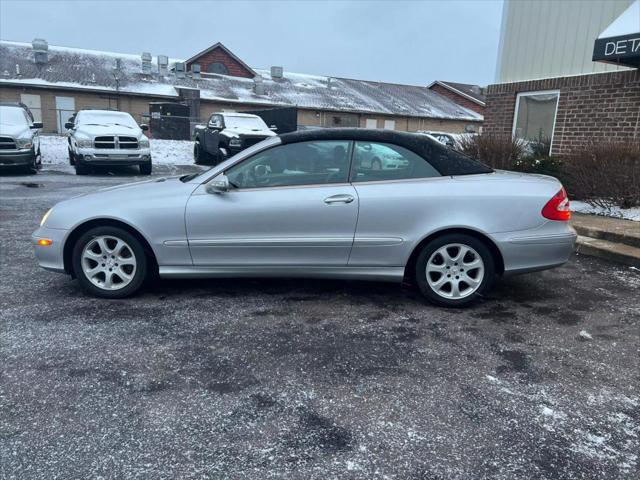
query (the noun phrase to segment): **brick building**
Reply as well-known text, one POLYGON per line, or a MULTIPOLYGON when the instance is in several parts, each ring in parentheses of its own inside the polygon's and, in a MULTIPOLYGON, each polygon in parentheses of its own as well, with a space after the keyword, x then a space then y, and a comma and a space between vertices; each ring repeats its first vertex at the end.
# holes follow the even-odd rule
POLYGON ((551 153, 560 155, 568 153, 575 147, 596 139, 640 140, 640 0, 581 0, 574 2, 540 2, 533 0, 505 0, 497 72, 497 83, 487 87, 484 132, 509 135, 531 141, 542 140, 550 142, 551 153))
POLYGON ((44 132, 63 132, 66 120, 76 111, 87 108, 110 108, 130 112, 137 121, 146 123, 150 114, 149 103, 163 101, 184 103, 189 106, 192 123, 203 121, 214 111, 241 111, 292 107, 296 109, 297 127, 352 127, 385 128, 406 131, 437 130, 455 133, 478 129, 484 119, 481 114, 425 86, 404 85, 288 72, 279 67, 260 69, 250 67, 219 42, 185 61, 147 53, 133 55, 86 50, 48 45, 44 40, 35 40, 32 44, 0 41, 0 101, 21 101, 30 107, 37 119, 44 123, 44 132))
POLYGON ((450 99, 457 103, 482 115, 484 114, 486 104, 485 89, 477 85, 459 83, 444 81, 435 81, 428 87, 433 91, 450 99))

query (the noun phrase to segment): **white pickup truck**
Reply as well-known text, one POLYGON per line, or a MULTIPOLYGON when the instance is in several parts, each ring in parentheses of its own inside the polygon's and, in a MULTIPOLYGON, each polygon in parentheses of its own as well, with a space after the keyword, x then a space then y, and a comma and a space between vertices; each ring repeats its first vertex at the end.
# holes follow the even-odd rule
POLYGON ((91 166, 126 166, 135 165, 139 166, 141 174, 147 175, 151 174, 152 164, 149 140, 142 132, 149 129, 146 125, 138 125, 130 114, 123 112, 104 110, 81 110, 74 116, 72 121, 65 122, 65 126, 68 130, 68 147, 70 164, 75 166, 76 174, 81 175, 86 174, 91 166))

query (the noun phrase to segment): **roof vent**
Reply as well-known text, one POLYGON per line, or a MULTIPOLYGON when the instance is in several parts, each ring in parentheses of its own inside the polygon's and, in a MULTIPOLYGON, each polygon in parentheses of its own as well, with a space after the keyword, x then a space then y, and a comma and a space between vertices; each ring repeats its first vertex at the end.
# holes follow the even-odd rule
POLYGON ((142 69, 142 73, 145 74, 151 74, 152 64, 152 57, 150 53, 148 52, 143 52, 141 56, 142 69))
POLYGON ((159 55, 157 56, 158 66, 158 71, 160 75, 167 75, 168 71, 168 57, 165 55, 159 55))
POLYGON ((282 79, 283 77, 283 67, 281 66, 272 66, 270 69, 270 74, 272 79, 282 79))
POLYGON ((42 65, 47 64, 48 60, 48 44, 46 40, 42 39, 34 39, 32 42, 32 46, 34 54, 34 60, 36 64, 42 65))
POLYGON ((196 79, 200 79, 201 77, 201 68, 200 64, 196 63, 192 63, 190 68, 191 72, 192 78, 196 79))
POLYGON ((254 84, 253 89, 255 94, 260 96, 265 95, 265 88, 263 80, 263 78, 259 75, 253 78, 254 84))
POLYGON ((186 77, 186 67, 184 62, 176 62, 174 66, 174 70, 176 77, 176 78, 183 79, 186 77))

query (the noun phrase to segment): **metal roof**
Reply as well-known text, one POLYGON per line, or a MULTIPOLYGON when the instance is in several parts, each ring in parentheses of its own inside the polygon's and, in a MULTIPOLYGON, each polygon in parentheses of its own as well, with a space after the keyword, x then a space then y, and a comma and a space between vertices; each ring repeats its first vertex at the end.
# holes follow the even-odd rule
MULTIPOLYGON (((483 121, 482 115, 461 106, 424 86, 415 86, 284 72, 284 78, 272 79, 267 69, 253 69, 263 78, 264 96, 254 93, 254 79, 208 74, 197 80, 188 75, 184 78, 178 78, 170 72, 166 75, 158 74, 157 57, 152 58, 152 75, 143 75, 140 55, 113 53, 48 45, 48 62, 44 65, 35 64, 31 43, 0 41, 0 85, 21 85, 34 87, 97 91, 106 91, 173 99, 179 99, 179 88, 198 88, 202 100, 265 106, 295 106, 299 108, 468 121, 483 121), (116 59, 120 61, 120 70, 115 71, 116 59)), ((181 60, 170 59, 169 68, 181 60)))

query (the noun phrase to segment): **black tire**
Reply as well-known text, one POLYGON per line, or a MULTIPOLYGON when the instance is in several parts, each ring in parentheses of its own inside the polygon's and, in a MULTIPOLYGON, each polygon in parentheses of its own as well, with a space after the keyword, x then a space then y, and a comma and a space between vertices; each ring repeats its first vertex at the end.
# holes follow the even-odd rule
POLYGON ((68 150, 69 160, 69 164, 73 166, 76 163, 74 154, 73 153, 69 148, 68 150))
POLYGON ((36 174, 38 170, 37 162, 37 158, 35 152, 34 152, 29 164, 28 163, 25 169, 26 173, 30 175, 36 174))
MULTIPOLYGON (((464 234, 445 234, 430 241, 422 250, 417 258, 415 266, 415 276, 416 282, 422 294, 431 302, 437 305, 447 307, 465 307, 475 302, 489 291, 495 280, 495 260, 491 252, 484 242, 472 236, 464 234), (446 297, 436 292, 428 283, 426 270, 428 261, 437 250, 449 244, 458 244, 472 248, 481 258, 484 268, 484 274, 477 289, 467 296, 455 299, 446 297)), ((473 274, 478 275, 479 270, 469 269, 473 274)), ((431 281, 437 281, 440 277, 436 275, 431 281)), ((457 262, 454 268, 459 269, 457 262)), ((455 273, 451 270, 453 278, 455 273)), ((445 285, 449 282, 445 281, 445 285)))
POLYGON ((207 153, 202 146, 199 140, 196 140, 194 144, 194 161, 196 165, 201 165, 205 164, 209 162, 209 157, 207 153))
POLYGON ((78 160, 77 159, 74 163, 75 167, 76 175, 87 175, 88 173, 88 166, 87 166, 82 162, 78 160))
POLYGON ((92 228, 82 235, 76 242, 73 248, 72 255, 72 264, 75 275, 83 291, 93 296, 112 299, 119 298, 124 298, 130 296, 140 289, 144 282, 147 275, 149 261, 139 240, 133 235, 127 231, 117 227, 108 226, 92 228), (129 284, 117 290, 108 290, 101 288, 93 283, 85 274, 82 268, 82 254, 85 247, 89 242, 99 236, 105 236, 114 237, 122 240, 131 247, 131 251, 135 257, 136 264, 135 271, 129 284))
POLYGON ((148 163, 144 164, 140 164, 139 167, 140 173, 143 175, 151 175, 152 171, 152 164, 150 160, 148 163))
POLYGON ((37 158, 37 163, 36 165, 38 170, 41 170, 42 168, 42 159, 40 147, 38 147, 37 158))

